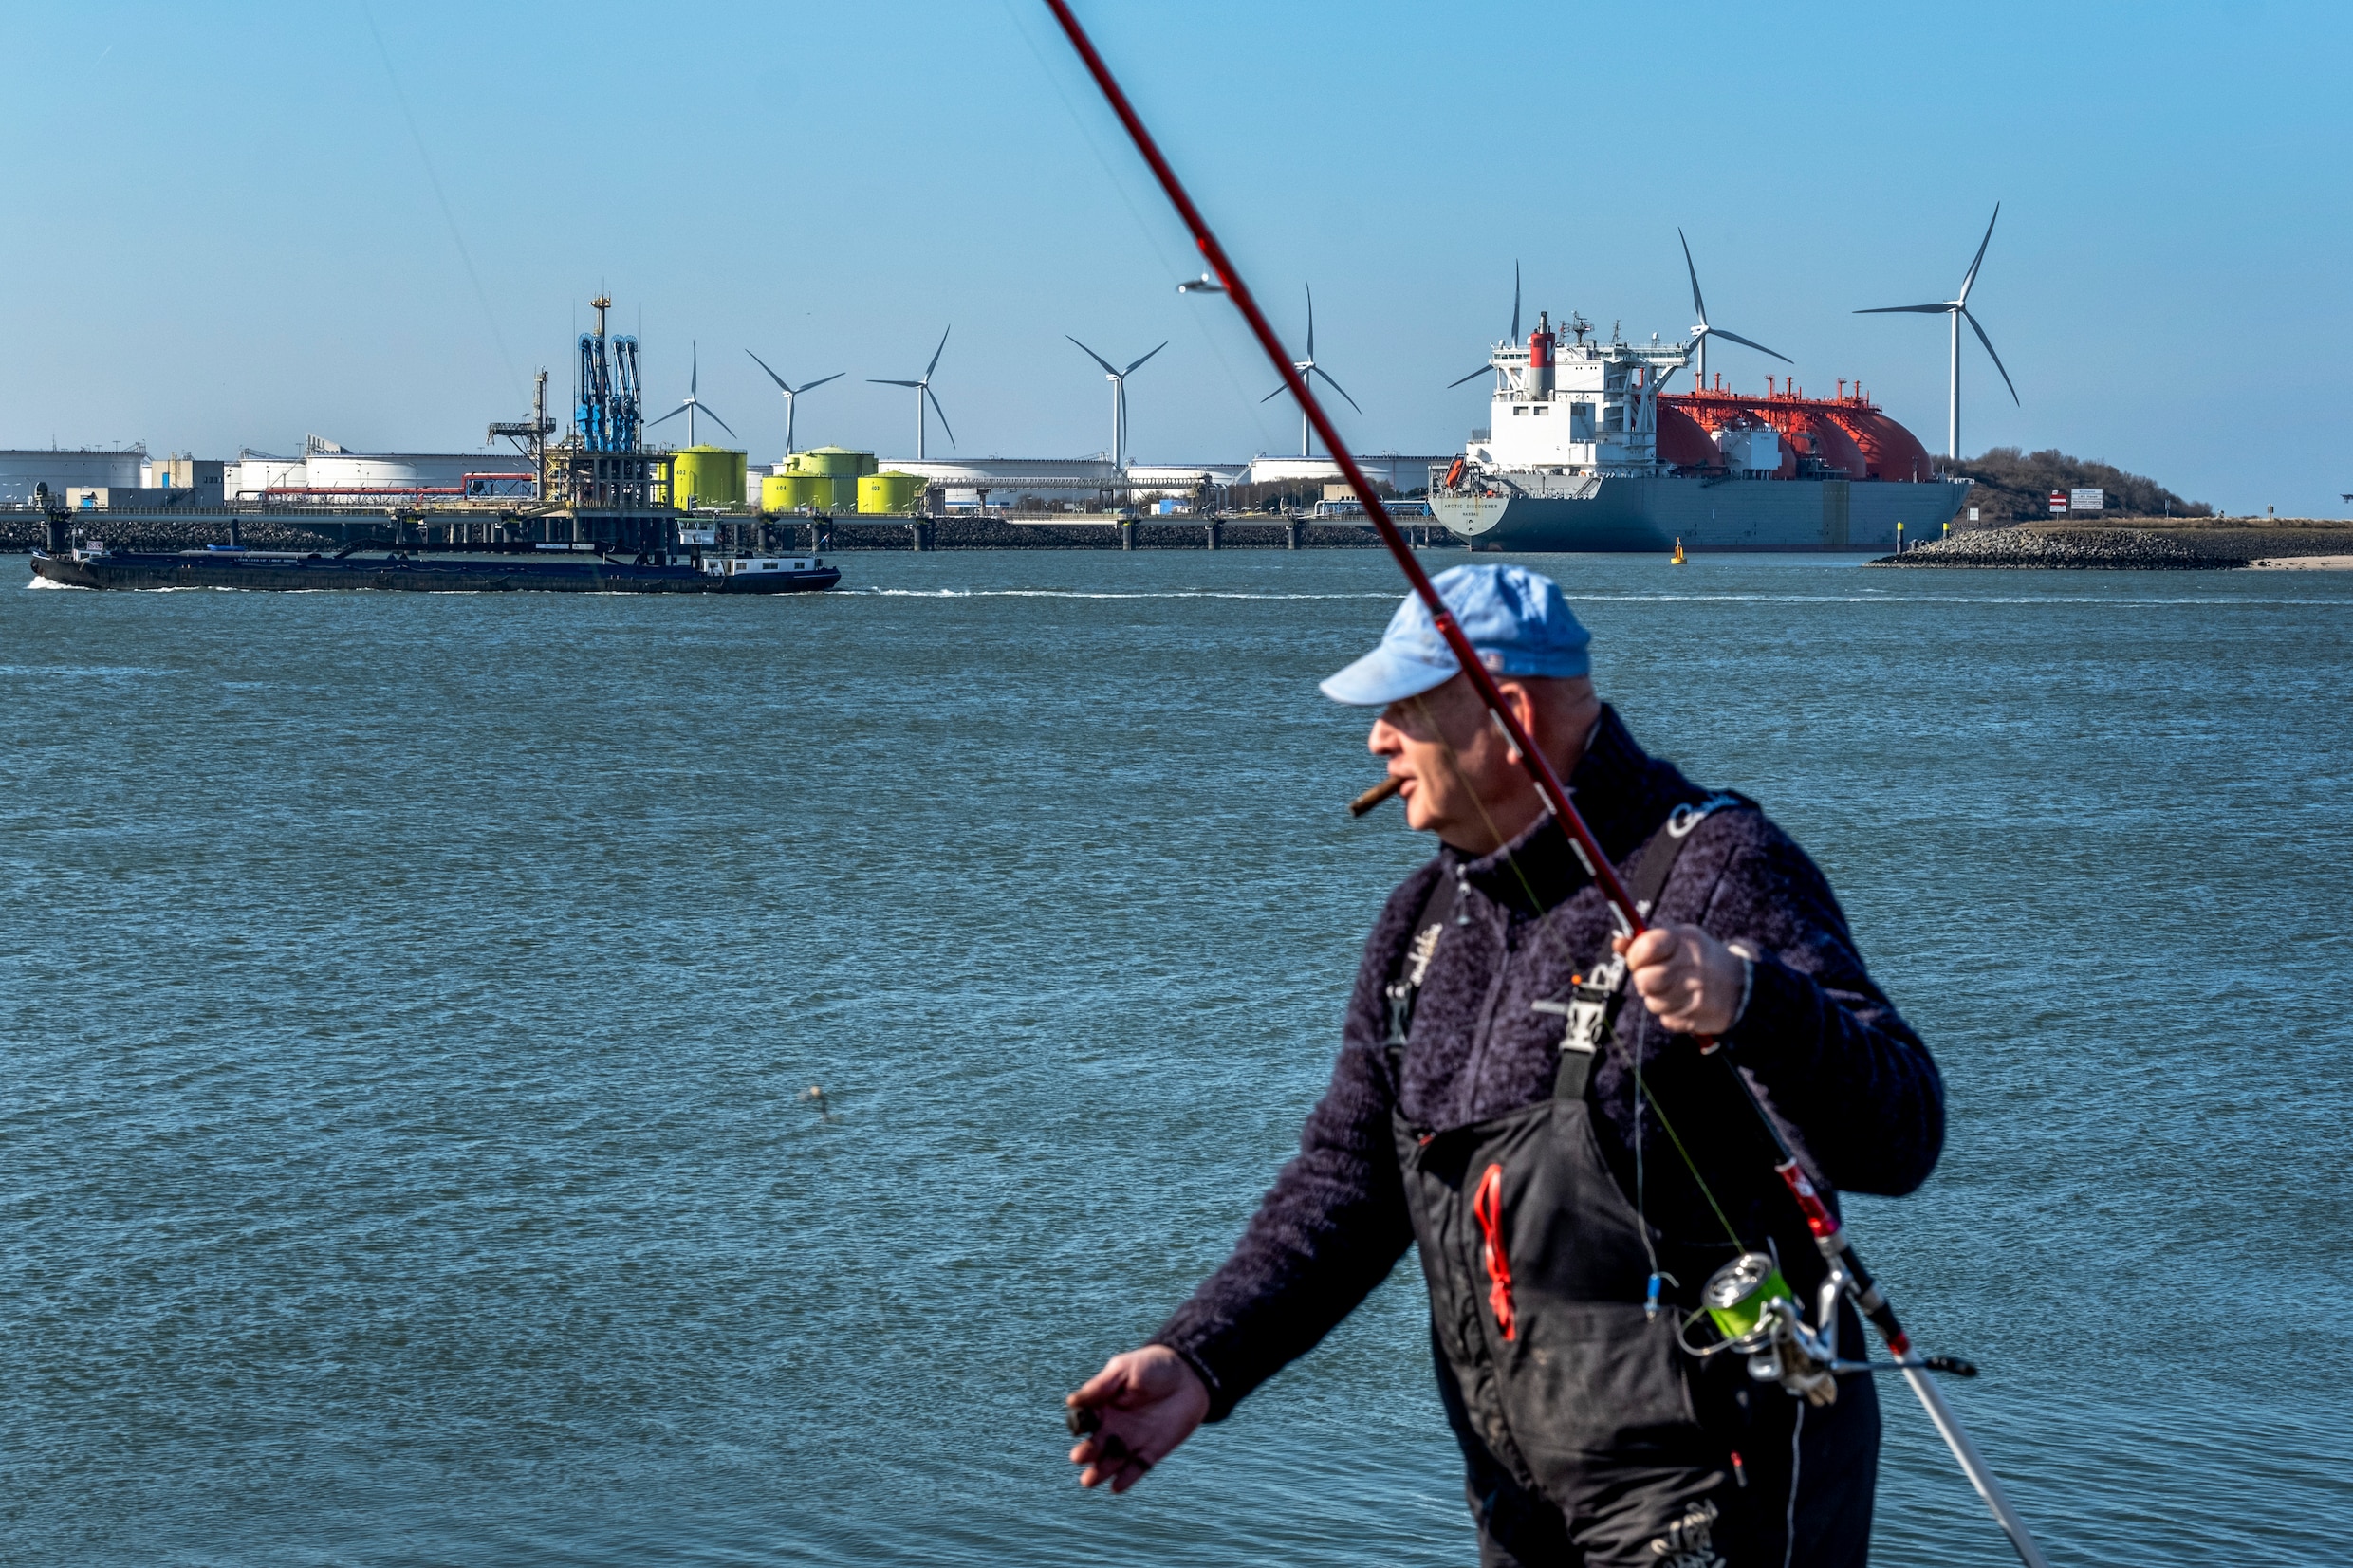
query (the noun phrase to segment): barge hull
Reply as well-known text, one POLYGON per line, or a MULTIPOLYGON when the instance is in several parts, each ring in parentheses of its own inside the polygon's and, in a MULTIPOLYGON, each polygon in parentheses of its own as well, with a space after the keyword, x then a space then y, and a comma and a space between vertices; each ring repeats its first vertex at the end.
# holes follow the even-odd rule
POLYGON ((111 553, 91 559, 35 551, 30 566, 35 576, 65 586, 117 590, 211 588, 270 591, 366 590, 429 592, 546 592, 762 595, 826 590, 839 581, 840 569, 828 566, 718 576, 691 565, 639 565, 603 560, 498 559, 494 560, 381 559, 365 561, 218 553, 111 553))

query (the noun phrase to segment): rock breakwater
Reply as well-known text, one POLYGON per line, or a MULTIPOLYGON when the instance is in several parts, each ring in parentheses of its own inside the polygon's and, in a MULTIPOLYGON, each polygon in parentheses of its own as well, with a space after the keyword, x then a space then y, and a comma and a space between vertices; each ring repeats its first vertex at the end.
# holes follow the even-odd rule
MULTIPOLYGON (((122 516, 92 510, 72 513, 73 527, 120 550, 170 552, 227 543, 227 526, 217 518, 173 520, 138 515, 122 516)), ((274 519, 250 516, 240 520, 240 539, 249 548, 309 551, 341 548, 341 542, 328 534, 296 526, 274 519)), ((0 519, 0 551, 26 551, 43 546, 46 537, 46 522, 37 516, 0 519)))
POLYGON ((2161 570, 2201 570, 2235 568, 2245 563, 2237 559, 2213 555, 2149 531, 2125 529, 2050 532, 2004 528, 1968 532, 1867 563, 1876 566, 2037 569, 2161 570))

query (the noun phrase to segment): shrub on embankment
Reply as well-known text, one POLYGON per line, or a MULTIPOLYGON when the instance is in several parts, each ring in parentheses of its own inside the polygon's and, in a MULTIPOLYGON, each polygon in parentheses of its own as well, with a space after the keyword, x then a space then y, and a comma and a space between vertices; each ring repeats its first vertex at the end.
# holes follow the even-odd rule
POLYGON ((1964 505, 1977 507, 1985 520, 2038 520, 2047 517, 2050 492, 2084 488, 2101 488, 2107 510, 2137 516, 2208 517, 2214 509, 2206 504, 2189 501, 2153 481, 2101 462, 2078 459, 2051 448, 2026 453, 2015 446, 1992 448, 1974 459, 1944 460, 1939 465, 1944 472, 1974 481, 1964 505))

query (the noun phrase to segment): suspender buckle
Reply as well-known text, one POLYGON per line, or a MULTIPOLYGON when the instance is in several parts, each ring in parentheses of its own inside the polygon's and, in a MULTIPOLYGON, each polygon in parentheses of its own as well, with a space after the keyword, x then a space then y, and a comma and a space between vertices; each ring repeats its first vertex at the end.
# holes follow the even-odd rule
POLYGON ((1609 1036, 1621 1003, 1626 971, 1622 956, 1614 954, 1591 974, 1577 977, 1566 1002, 1540 1000, 1531 1004, 1532 1010, 1563 1016, 1566 1025, 1558 1049, 1590 1055, 1598 1053, 1609 1036))
POLYGON ((1383 1045, 1398 1047, 1405 1045, 1417 987, 1401 984, 1391 984, 1385 987, 1388 1008, 1388 1032, 1383 1045))

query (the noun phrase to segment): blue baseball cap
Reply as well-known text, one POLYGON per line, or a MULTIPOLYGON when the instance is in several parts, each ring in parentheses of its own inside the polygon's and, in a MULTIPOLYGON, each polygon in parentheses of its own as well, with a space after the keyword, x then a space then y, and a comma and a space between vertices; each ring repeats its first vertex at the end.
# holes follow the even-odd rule
MULTIPOLYGON (((1490 673, 1510 677, 1577 677, 1590 674, 1589 631, 1579 622, 1555 581, 1515 564, 1472 564, 1450 568, 1433 581, 1490 673)), ((1459 664, 1417 594, 1409 594, 1391 618, 1377 648, 1321 683, 1321 691, 1332 700, 1352 706, 1380 707, 1436 689, 1459 672, 1459 664)))

